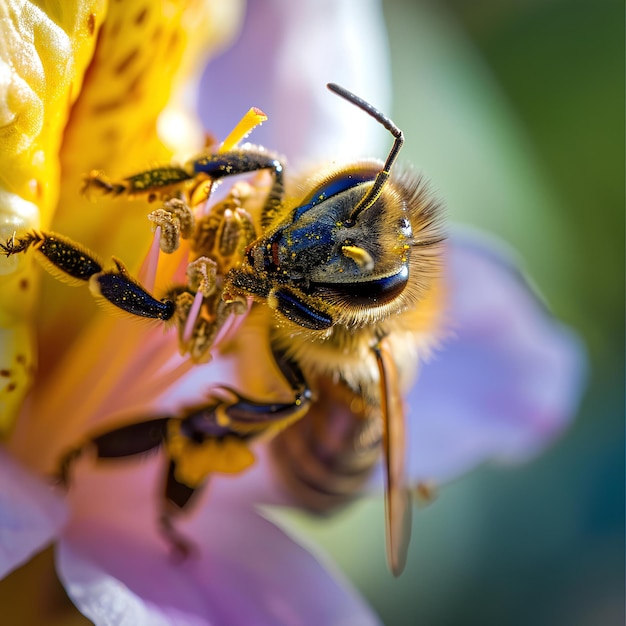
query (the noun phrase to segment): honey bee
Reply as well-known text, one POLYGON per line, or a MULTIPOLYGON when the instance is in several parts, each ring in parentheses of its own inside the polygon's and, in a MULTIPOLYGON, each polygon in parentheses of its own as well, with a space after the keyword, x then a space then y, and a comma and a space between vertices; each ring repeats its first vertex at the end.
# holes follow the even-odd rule
POLYGON ((163 203, 150 217, 161 230, 161 249, 171 253, 183 238, 191 240, 188 280, 157 299, 117 261, 107 270, 94 254, 68 238, 51 232, 31 231, 0 244, 0 252, 7 256, 32 249, 51 273, 76 284, 88 284, 95 297, 134 316, 174 322, 182 351, 198 362, 209 359, 214 340, 229 319, 247 311, 259 321, 280 374, 289 387, 291 397, 285 402, 269 402, 226 387, 210 390, 207 402, 172 415, 156 416, 93 435, 61 459, 59 474, 65 483, 73 460, 89 447, 101 459, 143 454, 160 446, 166 452, 167 468, 160 525, 169 542, 183 553, 190 548, 171 522, 213 472, 242 472, 255 460, 249 444, 271 434, 274 465, 284 484, 307 509, 323 513, 348 501, 362 489, 383 452, 386 481, 386 525, 388 564, 396 576, 404 569, 410 531, 411 497, 406 478, 405 425, 402 395, 413 379, 418 362, 429 347, 440 316, 442 234, 441 209, 418 174, 397 171, 395 164, 404 140, 402 131, 386 116, 359 97, 334 83, 327 88, 378 121, 393 137, 393 145, 385 161, 371 160, 327 165, 292 180, 284 176, 282 160, 272 152, 251 145, 205 153, 183 165, 165 165, 113 182, 97 171, 86 177, 85 190, 116 196, 143 196, 163 203), (269 170, 272 183, 259 211, 250 213, 239 185, 209 212, 194 211, 199 191, 227 176, 269 170))

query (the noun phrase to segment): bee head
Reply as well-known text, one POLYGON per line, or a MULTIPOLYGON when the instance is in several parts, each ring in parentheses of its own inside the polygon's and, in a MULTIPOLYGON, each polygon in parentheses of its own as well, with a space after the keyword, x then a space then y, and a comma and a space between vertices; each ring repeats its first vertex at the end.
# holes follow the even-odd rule
POLYGON ((408 174, 389 174, 403 143, 403 133, 385 116, 355 95, 335 85, 329 85, 330 89, 371 115, 393 134, 394 142, 386 161, 363 161, 340 167, 325 167, 307 179, 308 191, 289 198, 275 224, 247 249, 248 286, 255 275, 265 287, 257 289, 272 308, 297 325, 314 330, 326 330, 337 324, 349 327, 364 326, 379 321, 412 305, 418 298, 422 283, 420 261, 428 255, 426 243, 433 245, 441 240, 434 217, 435 205, 429 198, 419 177, 408 174), (420 251, 414 249, 419 242, 420 251))

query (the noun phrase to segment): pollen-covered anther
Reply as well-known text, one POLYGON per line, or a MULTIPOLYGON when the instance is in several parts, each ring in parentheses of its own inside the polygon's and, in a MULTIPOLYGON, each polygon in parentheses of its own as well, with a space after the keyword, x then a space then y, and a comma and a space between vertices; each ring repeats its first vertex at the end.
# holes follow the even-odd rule
POLYGON ((207 363, 211 358, 210 349, 214 341, 216 330, 215 320, 206 318, 206 309, 202 308, 203 297, 202 292, 198 291, 195 296, 188 292, 183 292, 176 297, 176 312, 180 355, 188 354, 194 363, 207 363))
POLYGON ((235 211, 240 225, 240 242, 245 246, 249 245, 256 237, 256 232, 252 218, 249 212, 243 208, 239 208, 235 211))
POLYGON ((231 256, 236 248, 239 238, 239 220, 234 216, 236 215, 231 208, 226 208, 223 214, 223 220, 219 231, 218 250, 221 257, 226 258, 231 256))
POLYGON ((219 253, 223 258, 227 258, 231 257, 244 248, 254 237, 254 229, 251 223, 251 219, 247 212, 233 202, 234 206, 225 209, 223 216, 223 220, 219 235, 219 253), (252 230, 252 237, 250 233, 252 230))
POLYGON ((245 298, 239 295, 224 293, 222 295, 222 299, 227 308, 226 309, 229 314, 238 315, 244 315, 249 310, 250 302, 245 298))
POLYGON ((210 350, 214 342, 215 334, 215 324, 203 318, 199 318, 194 326, 191 338, 187 343, 187 350, 191 359, 195 363, 206 363, 210 361, 212 357, 210 350))
POLYGON ((196 259, 188 264, 187 269, 188 284, 191 290, 195 292, 201 292, 204 298, 210 296, 216 290, 217 272, 217 266, 216 262, 209 258, 204 256, 196 259))
POLYGON ((193 235, 195 223, 193 212, 187 204, 180 198, 170 198, 163 203, 163 209, 179 220, 180 236, 184 239, 188 239, 193 235))
POLYGON ((180 244, 180 238, 187 239, 192 236, 194 229, 194 217, 192 211, 186 203, 178 198, 170 198, 163 203, 162 207, 153 211, 148 215, 148 219, 155 224, 155 230, 160 226, 160 238, 159 242, 160 248, 164 253, 170 254, 176 251, 180 244))
POLYGON ((194 301, 194 295, 186 291, 178 294, 175 298, 176 314, 179 322, 179 326, 184 326, 185 321, 188 317, 194 301))
POLYGON ((178 249, 180 242, 180 223, 177 217, 174 216, 165 210, 161 208, 155 210, 148 215, 148 219, 155 224, 155 229, 160 228, 159 248, 166 254, 170 254, 178 249))
POLYGON ((160 239, 159 244, 162 251, 167 254, 171 254, 178 249, 180 242, 180 225, 179 220, 163 209, 161 208, 153 211, 148 215, 148 219, 155 224, 155 229, 160 226, 160 239))
POLYGON ((221 259, 224 270, 230 269, 243 254, 245 249, 256 237, 256 233, 252 218, 248 211, 242 207, 242 203, 249 197, 253 188, 247 183, 240 181, 231 190, 228 196, 221 204, 223 210, 216 234, 216 247, 215 252, 221 259))
POLYGON ((237 206, 241 206, 253 193, 254 189, 252 185, 247 181, 237 181, 232 187, 229 193, 229 197, 235 201, 237 206))

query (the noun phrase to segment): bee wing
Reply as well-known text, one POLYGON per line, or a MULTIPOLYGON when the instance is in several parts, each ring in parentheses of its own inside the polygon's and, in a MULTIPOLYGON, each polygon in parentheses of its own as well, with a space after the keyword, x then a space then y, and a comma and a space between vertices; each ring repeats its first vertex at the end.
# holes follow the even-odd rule
POLYGON ((411 531, 412 501, 406 478, 406 436, 405 419, 399 387, 399 381, 396 366, 387 344, 384 339, 374 348, 380 375, 381 409, 384 428, 384 456, 386 485, 385 502, 387 559, 389 568, 394 576, 399 576, 405 567, 411 531))

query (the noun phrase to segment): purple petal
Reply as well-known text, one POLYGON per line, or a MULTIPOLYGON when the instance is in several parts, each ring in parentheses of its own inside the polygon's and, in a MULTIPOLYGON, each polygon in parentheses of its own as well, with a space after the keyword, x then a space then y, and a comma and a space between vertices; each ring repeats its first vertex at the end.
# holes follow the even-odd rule
POLYGON ((584 385, 585 359, 583 347, 575 335, 553 318, 530 288, 509 257, 500 247, 476 237, 453 237, 448 250, 448 272, 450 288, 450 326, 452 333, 443 343, 430 362, 424 365, 418 380, 408 397, 410 436, 410 473, 413 478, 448 480, 488 459, 522 460, 533 454, 562 431, 574 414, 584 385))
MULTIPOLYGON (((217 488, 219 480, 201 500, 199 510, 177 521, 177 529, 194 543, 198 553, 182 562, 174 562, 157 530, 158 479, 159 459, 154 458, 142 463, 111 463, 108 469, 102 463, 98 471, 89 471, 87 462, 81 460, 76 464, 75 481, 71 494, 76 516, 66 530, 57 550, 57 567, 68 593, 79 609, 96 624, 173 625, 181 626, 247 624, 264 625, 289 624, 313 625, 324 624, 378 624, 377 619, 341 576, 331 574, 319 561, 270 522, 244 504, 237 504, 219 496, 229 487, 217 488)), ((223 480, 235 487, 237 478, 223 480)))
POLYGON ((380 2, 376 0, 302 0, 296 3, 285 0, 254 0, 249 2, 243 30, 237 43, 223 55, 209 64, 201 88, 200 112, 205 127, 222 139, 226 135, 249 106, 258 106, 268 114, 269 120, 250 137, 252 141, 284 154, 291 160, 318 159, 340 154, 345 158, 370 152, 373 146, 389 140, 378 125, 326 90, 326 82, 338 82, 384 110, 388 110, 390 89, 387 45, 380 2))
POLYGON ((0 578, 29 559, 57 536, 66 519, 66 509, 61 498, 54 494, 44 483, 21 467, 0 448, 0 578))

